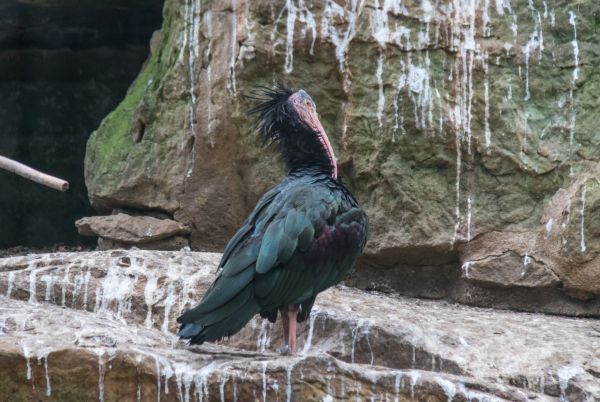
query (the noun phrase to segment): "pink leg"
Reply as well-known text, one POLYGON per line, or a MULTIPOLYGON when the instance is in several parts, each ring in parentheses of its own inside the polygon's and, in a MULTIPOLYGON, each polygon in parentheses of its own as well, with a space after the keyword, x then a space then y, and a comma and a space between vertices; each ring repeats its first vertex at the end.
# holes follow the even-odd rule
POLYGON ((284 343, 284 349, 287 349, 288 345, 289 331, 289 318, 287 312, 288 311, 282 310, 281 313, 281 322, 282 322, 284 337, 283 335, 284 343))
POLYGON ((297 315, 298 311, 295 305, 289 305, 287 313, 288 313, 288 340, 287 342, 289 347, 288 352, 289 355, 296 355, 296 346, 297 324, 297 315))

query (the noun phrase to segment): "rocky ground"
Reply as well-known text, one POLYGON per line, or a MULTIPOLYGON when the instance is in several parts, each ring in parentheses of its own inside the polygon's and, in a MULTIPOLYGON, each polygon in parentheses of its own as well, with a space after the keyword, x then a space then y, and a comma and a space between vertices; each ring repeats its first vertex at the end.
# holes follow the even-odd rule
POLYGON ((309 321, 300 327, 300 355, 286 358, 274 353, 282 338, 279 326, 255 319, 241 333, 220 343, 191 348, 175 339, 175 317, 197 301, 213 276, 220 254, 188 252, 120 251, 77 252, 19 256, 0 259, 0 395, 12 395, 10 400, 103 401, 154 400, 249 401, 366 400, 393 401, 482 401, 486 400, 591 401, 600 400, 600 322, 591 320, 474 308, 440 302, 393 297, 342 287, 335 288, 321 294, 309 321))

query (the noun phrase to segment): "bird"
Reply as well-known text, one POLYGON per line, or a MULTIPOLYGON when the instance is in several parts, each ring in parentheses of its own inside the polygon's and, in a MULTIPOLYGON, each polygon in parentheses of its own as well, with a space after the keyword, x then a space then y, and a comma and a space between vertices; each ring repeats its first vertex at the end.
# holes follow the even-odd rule
POLYGON ((338 166, 332 146, 319 119, 314 101, 306 91, 289 89, 278 83, 273 88, 259 87, 248 97, 261 102, 247 113, 257 116, 256 130, 265 143, 274 144, 288 169, 288 174, 280 183, 265 193, 242 225, 225 247, 215 278, 198 305, 185 312, 177 320, 180 325, 178 336, 194 344, 217 340, 237 334, 257 313, 274 324, 280 313, 284 336, 284 345, 277 350, 283 354, 294 355, 297 351, 297 323, 307 320, 318 294, 341 281, 350 272, 365 246, 368 233, 368 219, 355 198, 338 177, 338 166))

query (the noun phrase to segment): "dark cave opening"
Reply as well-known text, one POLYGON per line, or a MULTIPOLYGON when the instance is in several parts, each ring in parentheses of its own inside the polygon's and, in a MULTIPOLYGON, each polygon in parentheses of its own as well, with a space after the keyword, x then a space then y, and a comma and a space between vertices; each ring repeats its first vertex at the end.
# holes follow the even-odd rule
POLYGON ((74 225, 74 220, 93 213, 88 201, 84 180, 84 160, 86 141, 102 120, 120 102, 148 56, 150 36, 162 25, 162 0, 112 0, 104 1, 58 0, 13 0, 0 3, 0 154, 69 181, 71 188, 66 194, 51 190, 0 169, 0 248, 16 246, 45 247, 57 244, 72 245, 91 245, 90 240, 79 236, 74 225))

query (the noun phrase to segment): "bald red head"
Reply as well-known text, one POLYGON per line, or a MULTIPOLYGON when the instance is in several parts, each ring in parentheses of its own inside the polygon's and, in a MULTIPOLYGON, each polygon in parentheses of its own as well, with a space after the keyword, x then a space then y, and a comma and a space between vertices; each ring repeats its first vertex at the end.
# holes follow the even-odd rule
POLYGON ((299 118, 306 126, 314 132, 328 157, 332 167, 332 177, 337 178, 337 164, 334 152, 330 142, 318 117, 315 104, 311 97, 303 90, 299 90, 291 95, 288 99, 299 118))

